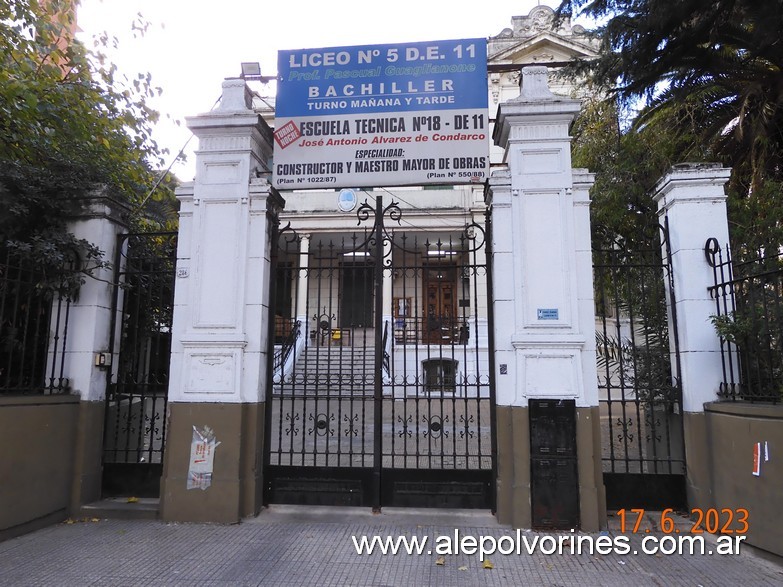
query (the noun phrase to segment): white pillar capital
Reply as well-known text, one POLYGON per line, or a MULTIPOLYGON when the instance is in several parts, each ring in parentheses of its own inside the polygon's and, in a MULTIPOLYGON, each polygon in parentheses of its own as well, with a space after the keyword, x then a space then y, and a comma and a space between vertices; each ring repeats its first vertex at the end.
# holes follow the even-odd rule
POLYGON ((725 186, 731 175, 731 168, 723 168, 720 164, 710 163, 686 164, 675 165, 655 186, 653 192, 653 199, 658 204, 659 214, 664 213, 675 205, 691 202, 697 204, 702 204, 706 202, 714 202, 718 203, 726 201, 725 186))
POLYGON ((222 83, 222 96, 217 110, 231 112, 252 110, 252 94, 243 79, 239 78, 227 78, 222 83))

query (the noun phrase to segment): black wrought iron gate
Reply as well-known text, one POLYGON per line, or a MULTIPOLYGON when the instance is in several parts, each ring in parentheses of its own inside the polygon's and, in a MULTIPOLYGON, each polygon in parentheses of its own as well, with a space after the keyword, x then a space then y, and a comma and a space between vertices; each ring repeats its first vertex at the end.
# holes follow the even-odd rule
POLYGON ((600 415, 602 428, 602 460, 608 507, 612 509, 626 507, 664 508, 685 506, 685 459, 683 439, 682 394, 679 379, 676 327, 671 330, 666 307, 667 295, 674 306, 674 292, 666 227, 656 227, 650 235, 637 235, 633 243, 614 234, 600 233, 594 236, 593 260, 597 310, 596 331, 600 415))
POLYGON ((115 262, 115 289, 112 307, 112 319, 108 352, 101 357, 108 368, 103 456, 103 495, 132 495, 142 497, 158 496, 166 434, 166 417, 176 256, 176 233, 120 234, 115 262))
POLYGON ((488 269, 485 252, 486 229, 476 223, 435 233, 401 229, 402 211, 396 202, 384 208, 380 196, 373 207, 366 203, 357 210, 360 233, 312 235, 308 243, 288 228, 280 230, 271 300, 275 318, 270 330, 271 380, 267 397, 266 501, 281 503, 489 508, 493 507, 494 415, 489 360, 490 326, 487 314, 488 269))

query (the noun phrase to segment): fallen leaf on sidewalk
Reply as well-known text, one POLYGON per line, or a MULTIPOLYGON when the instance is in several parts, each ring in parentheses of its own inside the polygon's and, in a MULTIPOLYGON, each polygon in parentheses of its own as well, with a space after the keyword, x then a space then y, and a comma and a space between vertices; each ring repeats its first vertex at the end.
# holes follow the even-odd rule
POLYGON ((96 517, 90 519, 91 522, 99 522, 102 520, 99 518, 94 518, 96 517))
POLYGON ((489 559, 485 559, 483 563, 483 568, 486 569, 492 569, 495 567, 494 566, 489 559))
POLYGON ((439 566, 441 566, 445 565, 445 559, 444 557, 440 557, 436 559, 435 564, 439 566))
POLYGON ((127 503, 137 503, 139 500, 139 498, 135 497, 128 497, 127 499, 127 503))
POLYGON ((463 565, 463 566, 458 567, 458 570, 461 571, 467 571, 468 569, 468 567, 463 565))

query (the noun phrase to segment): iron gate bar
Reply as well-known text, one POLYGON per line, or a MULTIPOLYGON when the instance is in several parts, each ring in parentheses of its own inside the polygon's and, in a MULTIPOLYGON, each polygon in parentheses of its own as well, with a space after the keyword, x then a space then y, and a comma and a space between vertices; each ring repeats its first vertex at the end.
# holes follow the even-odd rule
MULTIPOLYGON (((494 374, 497 373, 495 359, 494 320, 493 259, 493 230, 491 208, 488 207, 485 212, 486 237, 485 241, 486 245, 485 254, 488 305, 487 303, 488 333, 488 350, 489 390, 491 400, 490 421, 490 427, 493 432, 497 429, 497 416, 495 406, 496 391, 494 374)), ((497 435, 494 433, 490 435, 491 453, 494 457, 498 454, 497 435)), ((492 458, 492 480, 498 479, 498 458, 492 458)), ((490 506, 493 513, 497 512, 497 497, 496 492, 492 490, 490 506)), ((489 179, 485 183, 485 200, 489 187, 489 179)))
POLYGON ((778 403, 781 399, 778 374, 783 366, 783 355, 780 343, 780 320, 783 315, 783 256, 782 252, 763 249, 744 251, 745 260, 736 263, 728 244, 723 251, 715 238, 709 238, 705 244, 705 255, 708 263, 713 269, 713 285, 708 288, 716 308, 715 324, 719 327, 722 367, 722 380, 719 395, 733 400, 755 401, 778 403))
POLYGON ((118 235, 115 263, 115 283, 112 298, 112 317, 108 348, 115 356, 110 365, 107 380, 103 457, 103 489, 105 495, 122 495, 157 496, 166 439, 166 419, 168 372, 176 256, 176 233, 156 232, 118 235), (121 309, 118 296, 121 288, 125 290, 121 309), (118 343, 118 353, 113 352, 118 343))
POLYGON ((685 464, 682 412, 682 391, 678 375, 680 371, 679 343, 676 326, 676 302, 671 264, 671 247, 668 237, 668 224, 665 218, 663 225, 656 225, 654 234, 642 235, 631 246, 614 234, 598 235, 603 248, 593 247, 596 296, 600 309, 596 314, 601 321, 596 331, 598 358, 600 405, 606 411, 602 413, 603 443, 603 469, 608 501, 613 505, 639 507, 645 499, 650 505, 654 494, 644 491, 654 486, 665 492, 671 490, 670 503, 682 503, 684 482, 663 479, 668 476, 684 478, 685 464), (675 327, 673 333, 668 333, 667 306, 672 309, 671 320, 675 327), (636 492, 625 492, 629 484, 639 487, 636 492))
MULTIPOLYGON (((359 224, 370 219, 373 225, 337 243, 322 237, 304 252, 290 225, 280 232, 276 264, 284 258, 301 260, 275 272, 276 278, 289 278, 298 303, 297 314, 312 317, 316 327, 293 350, 288 372, 273 366, 267 396, 266 500, 302 503, 352 503, 378 508, 384 505, 451 505, 455 507, 491 507, 494 463, 492 425, 493 417, 491 377, 485 372, 487 359, 477 337, 480 331, 479 276, 486 275, 487 268, 476 260, 476 251, 485 245, 482 239, 464 232, 458 248, 452 237, 431 242, 413 238, 413 250, 406 234, 390 232, 384 225, 385 218, 398 223, 402 213, 395 201, 385 207, 382 198, 376 198, 374 207, 366 202, 356 211, 359 224), (446 288, 451 318, 440 322, 437 339, 429 334, 420 312, 427 267, 449 267, 454 281, 446 288), (384 316, 383 278, 391 280, 393 294, 407 299, 405 320, 409 329, 400 342, 384 316), (372 321, 354 325, 345 317, 346 305, 333 303, 342 286, 351 287, 373 310, 372 321), (355 267, 358 259, 371 260, 371 290, 339 280, 340 268, 355 267), (430 264, 422 245, 453 250, 454 262, 430 264), (433 373, 419 371, 422 361, 432 361, 433 373), (336 322, 336 342, 330 335, 336 322)), ((354 321, 371 317, 359 308, 354 321)), ((484 234, 479 226, 469 231, 484 234)))
POLYGON ((71 295, 68 291, 67 280, 78 268, 78 259, 74 256, 64 259, 60 267, 48 268, 41 264, 26 259, 0 243, 0 364, 0 394, 49 394, 68 393, 69 381, 64 376, 64 363, 70 315, 71 295), (51 273, 50 269, 62 273, 60 282, 56 284, 51 273))
MULTIPOLYGON (((379 424, 383 417, 383 393, 382 384, 383 354, 384 350, 382 338, 383 304, 383 297, 381 293, 383 289, 383 272, 384 268, 383 241, 383 218, 385 211, 383 207, 383 199, 380 195, 376 197, 374 230, 375 236, 375 261, 374 272, 375 314, 374 318, 375 328, 375 360, 374 383, 374 416, 375 420, 374 433, 374 478, 373 509, 379 512, 381 505, 381 492, 382 444, 382 429, 379 424)), ((392 203, 392 207, 396 205, 392 203)))

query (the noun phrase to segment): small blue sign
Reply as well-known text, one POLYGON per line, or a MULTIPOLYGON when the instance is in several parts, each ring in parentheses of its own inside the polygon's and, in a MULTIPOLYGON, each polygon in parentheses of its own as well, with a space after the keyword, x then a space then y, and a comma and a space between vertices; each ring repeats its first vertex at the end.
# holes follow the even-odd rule
POLYGON ((538 320, 559 320, 559 310, 556 308, 538 308, 537 311, 537 316, 538 320))

